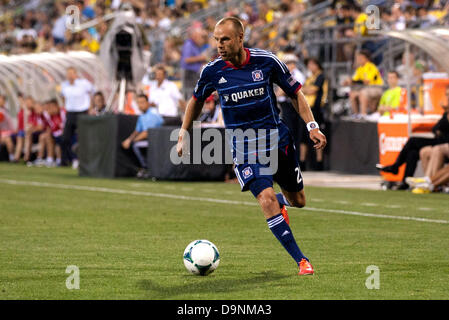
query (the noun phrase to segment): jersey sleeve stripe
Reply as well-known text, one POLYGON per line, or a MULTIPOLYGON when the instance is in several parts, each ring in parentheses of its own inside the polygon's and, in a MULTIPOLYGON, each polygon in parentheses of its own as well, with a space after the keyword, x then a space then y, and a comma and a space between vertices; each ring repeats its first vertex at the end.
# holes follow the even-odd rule
POLYGON ((279 60, 278 58, 273 55, 268 54, 254 53, 253 56, 264 57, 268 57, 273 59, 280 67, 284 74, 285 73, 288 71, 288 70, 284 63, 279 60))
POLYGON ((271 52, 265 50, 254 48, 249 49, 252 55, 259 56, 265 56, 273 58, 283 70, 285 74, 287 71, 288 73, 288 69, 287 67, 276 55, 271 52))

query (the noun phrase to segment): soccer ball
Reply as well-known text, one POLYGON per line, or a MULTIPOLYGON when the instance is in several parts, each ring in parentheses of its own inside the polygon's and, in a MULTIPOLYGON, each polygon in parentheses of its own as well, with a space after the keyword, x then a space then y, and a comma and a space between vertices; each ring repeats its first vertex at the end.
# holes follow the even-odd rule
POLYGON ((211 242, 207 240, 195 240, 189 244, 186 248, 184 252, 183 258, 184 264, 187 270, 192 274, 205 276, 211 273, 218 267, 220 260, 219 252, 216 246, 211 242))

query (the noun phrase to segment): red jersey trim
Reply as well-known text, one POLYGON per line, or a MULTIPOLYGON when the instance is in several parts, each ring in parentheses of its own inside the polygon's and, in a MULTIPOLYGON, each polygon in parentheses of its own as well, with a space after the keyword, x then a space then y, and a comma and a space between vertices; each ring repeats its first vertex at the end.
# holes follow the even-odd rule
POLYGON ((229 67, 233 69, 239 69, 243 67, 249 63, 250 57, 250 51, 246 48, 244 48, 245 51, 247 55, 245 60, 241 66, 237 67, 228 61, 225 61, 227 67, 229 67))

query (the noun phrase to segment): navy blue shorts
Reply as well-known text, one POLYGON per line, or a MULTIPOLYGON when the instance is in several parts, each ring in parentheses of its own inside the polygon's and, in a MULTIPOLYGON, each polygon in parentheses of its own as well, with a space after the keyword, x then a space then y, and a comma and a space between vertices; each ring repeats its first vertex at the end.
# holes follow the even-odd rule
POLYGON ((291 143, 285 147, 278 150, 278 162, 277 171, 273 174, 261 174, 260 169, 269 166, 257 163, 253 164, 240 164, 236 165, 234 170, 241 186, 242 191, 250 190, 255 197, 263 190, 273 186, 273 181, 279 184, 282 189, 289 192, 298 192, 304 189, 302 174, 299 164, 298 155, 293 143, 291 143))

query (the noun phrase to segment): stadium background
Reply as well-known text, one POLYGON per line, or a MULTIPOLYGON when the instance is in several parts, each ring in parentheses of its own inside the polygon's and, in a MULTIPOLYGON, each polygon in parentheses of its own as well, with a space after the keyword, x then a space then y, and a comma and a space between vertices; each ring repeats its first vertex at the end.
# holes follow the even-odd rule
MULTIPOLYGON (((20 105, 19 96, 31 96, 39 103, 55 97, 62 105, 60 86, 65 77, 65 69, 72 64, 78 69, 81 77, 87 78, 108 100, 113 98, 110 110, 133 114, 139 113, 134 100, 137 93, 148 90, 147 81, 154 78, 154 66, 162 64, 166 67, 168 80, 174 80, 186 100, 191 96, 191 87, 183 84, 182 48, 193 32, 199 32, 203 38, 202 53, 208 60, 216 56, 215 44, 211 35, 215 24, 220 17, 233 15, 239 17, 245 25, 245 45, 270 50, 281 59, 294 56, 297 69, 305 75, 309 74, 304 61, 315 57, 323 67, 328 89, 323 99, 323 129, 327 135, 332 135, 332 122, 352 114, 348 96, 350 88, 341 84, 351 77, 356 67, 354 61, 356 52, 363 49, 368 51, 384 79, 383 90, 387 89, 386 78, 389 71, 398 70, 401 76, 400 85, 410 90, 410 108, 422 111, 424 106, 422 75, 429 72, 446 72, 444 63, 432 59, 446 50, 437 41, 444 40, 446 35, 427 33, 432 36, 424 43, 416 31, 447 26, 447 4, 443 1, 267 1, 109 1, 4 1, 0 21, 0 46, 2 55, 2 93, 7 96, 7 106, 14 122, 20 105), (113 94, 119 85, 115 72, 116 62, 110 59, 110 47, 105 43, 114 21, 113 17, 127 2, 135 12, 134 22, 140 34, 138 41, 140 57, 133 61, 135 78, 125 86, 127 90, 124 106, 118 106, 120 100, 113 94), (413 55, 409 68, 405 68, 405 50, 410 50, 413 55), (373 20, 376 30, 369 30, 368 26, 373 20), (392 34, 396 31, 403 32, 402 37, 392 34), (435 46, 430 53, 426 48, 435 46), (369 10, 374 4, 376 12, 369 10), (72 10, 77 6, 78 12, 72 10)), ((328 147, 325 157, 325 168, 353 173, 375 173, 372 164, 378 160, 376 156, 354 166, 351 172, 328 147)), ((339 144, 346 140, 339 138, 339 144)), ((309 154, 309 161, 315 161, 309 154)), ((184 112, 179 108, 180 117, 184 112)), ((309 167, 316 167, 313 162, 309 167)))

